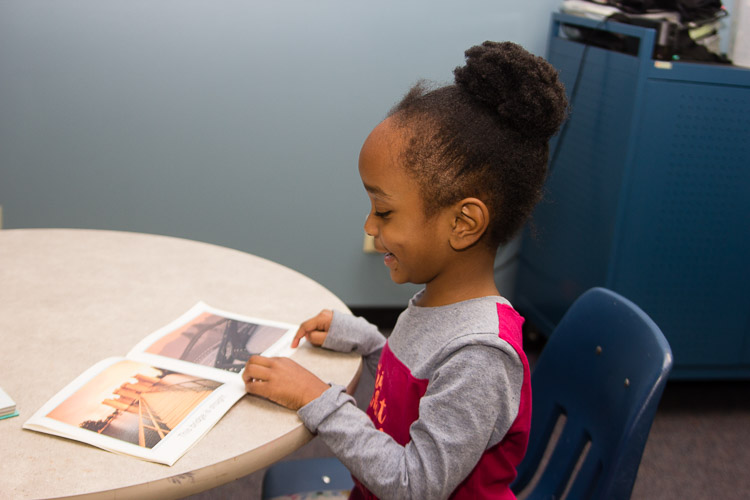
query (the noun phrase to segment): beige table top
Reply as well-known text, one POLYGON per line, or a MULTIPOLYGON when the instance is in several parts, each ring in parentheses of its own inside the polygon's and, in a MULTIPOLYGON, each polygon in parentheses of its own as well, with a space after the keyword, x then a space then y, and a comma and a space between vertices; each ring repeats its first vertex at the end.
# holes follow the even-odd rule
MULTIPOLYGON (((172 467, 123 456, 70 440, 21 429, 22 424, 51 397, 95 362, 110 356, 123 356, 143 337, 181 315, 201 299, 211 306, 240 314, 297 324, 326 307, 347 311, 347 307, 328 290, 299 273, 259 257, 214 245, 167 237, 123 232, 56 229, 0 230, 0 384, 16 402, 20 416, 0 421, 0 498, 40 498, 68 496, 162 498, 181 497, 223 484, 271 464, 307 442, 312 437, 293 412, 246 394, 215 427, 172 467)), ((302 346, 292 357, 327 381, 354 387, 361 367, 361 358, 302 346)))

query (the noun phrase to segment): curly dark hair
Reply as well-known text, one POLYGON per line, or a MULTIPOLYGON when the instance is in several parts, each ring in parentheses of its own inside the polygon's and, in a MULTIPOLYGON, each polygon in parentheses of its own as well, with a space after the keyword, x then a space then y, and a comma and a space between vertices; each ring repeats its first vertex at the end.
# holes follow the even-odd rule
POLYGON ((567 114, 567 100, 556 70, 542 58, 531 54, 516 43, 487 41, 466 51, 466 65, 454 70, 455 84, 430 90, 424 82, 418 82, 388 114, 406 134, 407 145, 401 158, 407 170, 419 182, 426 215, 432 216, 440 209, 468 197, 478 197, 489 207, 491 221, 485 240, 493 248, 509 241, 522 226, 541 197, 542 187, 547 171, 548 141, 557 131, 567 114))

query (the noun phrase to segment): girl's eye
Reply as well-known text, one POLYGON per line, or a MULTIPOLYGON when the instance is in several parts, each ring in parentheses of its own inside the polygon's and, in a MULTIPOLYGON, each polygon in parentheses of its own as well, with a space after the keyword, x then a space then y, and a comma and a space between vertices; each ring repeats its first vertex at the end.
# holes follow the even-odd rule
POLYGON ((381 212, 377 211, 374 211, 374 215, 377 217, 382 218, 387 218, 391 213, 391 211, 385 211, 381 212))

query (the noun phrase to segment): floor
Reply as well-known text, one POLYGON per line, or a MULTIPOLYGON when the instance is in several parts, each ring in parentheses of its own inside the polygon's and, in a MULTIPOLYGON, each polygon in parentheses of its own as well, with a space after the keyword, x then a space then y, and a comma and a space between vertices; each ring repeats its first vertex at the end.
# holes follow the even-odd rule
MULTIPOLYGON (((750 387, 750 381, 713 381, 709 382, 669 382, 661 401, 644 453, 632 496, 633 500, 686 500, 716 498, 727 500, 750 500, 750 387)), ((192 500, 235 499, 259 500, 262 477, 262 470, 221 487, 189 497, 192 500)), ((319 440, 315 439, 289 458, 302 458, 331 454, 319 440)), ((368 401, 372 386, 372 377, 364 376, 355 396, 360 403, 368 401)), ((538 353, 538 344, 530 343, 529 358, 532 363, 538 353)))
POLYGON ((668 382, 647 442, 632 497, 633 499, 664 500, 719 498, 727 500, 750 500, 750 397, 750 381, 715 382, 668 382))

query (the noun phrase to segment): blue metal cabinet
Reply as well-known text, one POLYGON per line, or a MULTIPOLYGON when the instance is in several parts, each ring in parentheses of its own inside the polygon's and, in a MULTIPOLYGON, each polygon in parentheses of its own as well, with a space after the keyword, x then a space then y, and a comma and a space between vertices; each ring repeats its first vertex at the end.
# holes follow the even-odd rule
POLYGON ((561 14, 553 14, 547 58, 558 68, 570 94, 577 79, 578 86, 567 131, 551 143, 552 152, 559 147, 546 187, 545 196, 523 238, 514 303, 544 333, 549 334, 572 302, 589 287, 602 286, 615 290, 639 304, 663 330, 674 352, 673 378, 750 378, 750 70, 724 65, 652 60, 656 31, 613 22, 604 23, 561 14), (625 35, 637 41, 637 55, 588 46, 565 37, 560 25, 591 28, 625 35))

